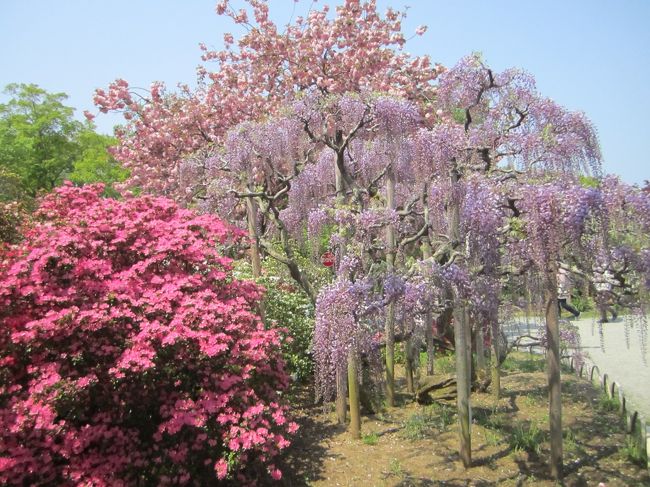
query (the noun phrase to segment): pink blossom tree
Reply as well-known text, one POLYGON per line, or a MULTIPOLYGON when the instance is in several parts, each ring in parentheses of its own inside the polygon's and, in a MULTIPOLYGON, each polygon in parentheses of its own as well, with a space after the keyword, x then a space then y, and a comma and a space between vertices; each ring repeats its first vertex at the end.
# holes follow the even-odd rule
POLYGON ((401 51, 406 41, 401 28, 404 13, 389 9, 384 17, 378 13, 375 1, 346 0, 331 19, 327 4, 320 10, 311 8, 306 18, 299 17, 283 30, 270 21, 266 1, 247 0, 248 9, 235 10, 227 0, 218 2, 216 14, 229 16, 236 25, 246 28, 248 32, 236 41, 232 34, 224 34, 225 49, 216 52, 202 45, 203 61, 217 63, 214 71, 205 66, 199 70, 199 87, 193 91, 183 85, 177 93, 169 93, 161 83, 153 83, 149 91, 132 89, 126 80, 118 79, 106 89, 97 90, 94 101, 100 112, 122 111, 127 123, 115 133, 121 143, 115 150, 115 157, 132 172, 131 183, 149 191, 185 200, 194 193, 187 188, 203 182, 182 182, 181 165, 185 157, 221 141, 228 130, 243 121, 257 121, 276 113, 302 93, 313 88, 324 94, 377 90, 423 102, 433 97, 434 89, 431 83, 443 69, 441 65, 433 65, 428 57, 413 57, 401 51))

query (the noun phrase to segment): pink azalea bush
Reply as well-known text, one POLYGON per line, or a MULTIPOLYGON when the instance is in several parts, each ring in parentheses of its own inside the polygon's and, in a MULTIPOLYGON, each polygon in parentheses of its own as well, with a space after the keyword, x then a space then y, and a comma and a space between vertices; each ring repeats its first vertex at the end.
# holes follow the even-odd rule
POLYGON ((234 280, 228 258, 222 256, 223 250, 241 235, 210 215, 199 216, 163 198, 141 197, 120 201, 101 198, 102 184, 77 189, 68 183, 43 200, 34 224, 20 244, 3 249, 0 258, 0 485, 205 485, 231 481, 244 485, 269 475, 276 479, 282 475, 273 462, 298 426, 288 420, 277 393, 287 387, 288 380, 280 354, 280 336, 276 330, 266 330, 254 310, 262 291, 251 282, 234 280))

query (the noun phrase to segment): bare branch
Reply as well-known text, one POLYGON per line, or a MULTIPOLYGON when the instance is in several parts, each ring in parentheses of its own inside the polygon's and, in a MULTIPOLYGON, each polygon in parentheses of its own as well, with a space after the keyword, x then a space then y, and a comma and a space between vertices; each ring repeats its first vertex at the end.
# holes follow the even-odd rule
POLYGON ((417 233, 409 237, 403 239, 399 242, 398 247, 403 247, 413 242, 414 242, 424 236, 427 232, 429 228, 429 226, 428 222, 425 222, 425 223, 420 229, 417 233))

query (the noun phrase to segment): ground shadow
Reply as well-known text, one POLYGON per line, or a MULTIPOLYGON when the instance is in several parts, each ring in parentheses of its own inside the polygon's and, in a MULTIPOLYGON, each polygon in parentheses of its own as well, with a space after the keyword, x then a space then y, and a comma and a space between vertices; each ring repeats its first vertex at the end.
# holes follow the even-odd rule
POLYGON ((324 424, 316 419, 323 409, 322 404, 315 404, 313 400, 313 386, 303 385, 295 388, 292 392, 292 403, 301 405, 301 413, 294 418, 300 427, 290 446, 284 454, 278 464, 284 474, 280 482, 270 482, 262 485, 269 485, 287 487, 306 487, 316 480, 323 480, 324 461, 328 458, 332 458, 332 454, 322 443, 346 430, 346 426, 335 424, 324 424))

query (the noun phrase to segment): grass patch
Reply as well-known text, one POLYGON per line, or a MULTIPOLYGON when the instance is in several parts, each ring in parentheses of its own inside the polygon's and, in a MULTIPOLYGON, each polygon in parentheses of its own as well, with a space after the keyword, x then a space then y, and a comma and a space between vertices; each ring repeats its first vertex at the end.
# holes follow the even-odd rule
POLYGON ((532 407, 531 408, 536 406, 538 402, 538 398, 534 395, 524 395, 522 399, 522 403, 528 407, 532 407))
POLYGON ((501 366, 501 370, 509 372, 523 372, 527 373, 538 372, 543 372, 545 369, 545 360, 543 356, 530 354, 521 352, 510 353, 501 366))
POLYGON ((411 440, 415 440, 422 439, 430 435, 435 428, 435 421, 433 417, 425 411, 412 414, 405 422, 401 433, 404 438, 411 440))
POLYGON ((454 408, 447 406, 438 406, 433 408, 439 410, 438 416, 439 420, 439 429, 442 431, 446 430, 449 426, 453 424, 455 415, 454 408))
POLYGON ((541 446, 544 439, 544 433, 538 428, 536 424, 529 424, 527 425, 517 425, 512 432, 509 439, 509 445, 515 452, 524 451, 538 455, 541 450, 541 446))
POLYGON ((502 443, 506 434, 506 426, 508 422, 506 416, 495 409, 477 409, 473 418, 474 421, 485 429, 485 433, 486 443, 490 446, 496 446, 502 443))
POLYGON ((603 392, 600 396, 598 400, 597 407, 602 411, 609 412, 618 411, 620 404, 618 398, 615 396, 610 398, 607 394, 603 392))
POLYGON ((561 361, 560 366, 561 374, 566 375, 570 375, 574 373, 576 371, 569 365, 571 364, 566 363, 563 361, 561 361))
POLYGON ((446 431, 450 425, 454 422, 454 411, 451 407, 434 404, 424 408, 413 414, 404 422, 401 434, 405 439, 416 440, 423 439, 438 432, 446 431))
POLYGON ((362 435, 362 439, 363 443, 367 445, 373 446, 377 444, 379 438, 376 432, 372 432, 372 433, 362 435))
POLYGON ((490 429, 486 429, 485 433, 486 443, 490 446, 497 446, 502 443, 503 439, 502 435, 496 431, 490 429))
POLYGON ((404 476, 404 471, 402 466, 399 460, 395 458, 392 458, 389 464, 389 470, 391 474, 400 477, 404 476))
POLYGON ((576 440, 576 437, 573 431, 568 429, 563 432, 563 450, 568 454, 581 454, 585 451, 581 449, 576 440))
POLYGON ((620 448, 620 452, 626 460, 636 464, 641 467, 647 466, 648 459, 647 458, 647 454, 640 439, 636 436, 627 436, 626 439, 625 445, 620 448))
POLYGON ((474 416, 473 418, 476 423, 488 429, 495 430, 502 430, 507 422, 507 419, 504 414, 499 412, 495 409, 478 409, 474 412, 474 416))
MULTIPOLYGON (((455 355, 451 354, 441 355, 435 357, 434 364, 434 369, 436 373, 445 374, 455 372, 456 365, 455 360, 455 355)), ((426 363, 426 356, 424 360, 422 363, 426 363)))

